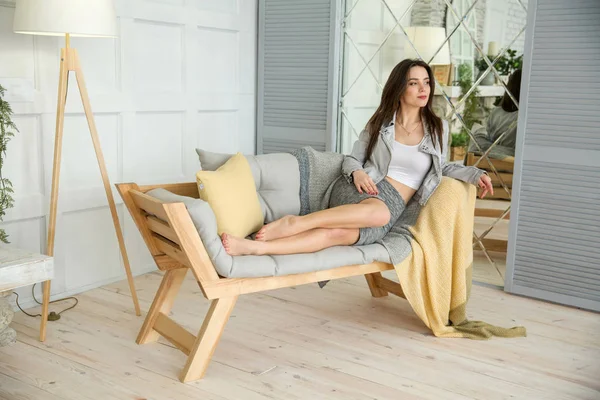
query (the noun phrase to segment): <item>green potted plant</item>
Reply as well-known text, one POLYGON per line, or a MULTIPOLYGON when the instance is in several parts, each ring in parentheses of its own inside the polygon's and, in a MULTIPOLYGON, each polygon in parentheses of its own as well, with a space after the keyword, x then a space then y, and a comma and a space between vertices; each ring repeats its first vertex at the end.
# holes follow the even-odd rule
MULTIPOLYGON (((2 167, 3 167, 6 154, 7 145, 10 140, 18 130, 16 126, 11 120, 12 110, 9 103, 4 100, 4 94, 6 90, 0 84, 0 222, 5 215, 5 211, 13 206, 14 201, 12 197, 13 190, 11 181, 2 175, 2 167)), ((8 236, 4 230, 0 228, 0 241, 8 244, 8 236)))
POLYGON ((459 133, 453 133, 450 146, 450 161, 455 161, 464 159, 468 145, 469 141, 469 137, 467 133, 463 132, 459 133))
MULTIPOLYGON (((470 139, 466 129, 472 129, 474 123, 480 123, 489 111, 480 101, 476 94, 480 91, 476 88, 463 103, 462 109, 459 112, 465 125, 459 122, 460 129, 458 133, 453 133, 450 145, 450 158, 452 162, 464 158, 470 139)), ((457 83, 460 88, 460 93, 459 100, 462 100, 466 93, 470 90, 473 85, 472 73, 472 69, 470 65, 465 63, 458 66, 458 74, 459 78, 457 83)))
MULTIPOLYGON (((494 66, 505 83, 507 82, 508 76, 518 69, 522 68, 523 58, 522 54, 518 56, 516 54, 516 50, 508 49, 505 54, 498 58, 498 59, 494 66)), ((487 69, 488 65, 483 58, 479 58, 474 61, 475 67, 479 70, 480 74, 487 69)), ((494 83, 494 76, 491 71, 480 84, 485 85, 490 85, 494 83), (489 80, 492 80, 490 84, 489 80)), ((495 59, 495 56, 488 56, 491 62, 495 59)))
MULTIPOLYGON (((479 58, 474 60, 474 65, 478 72, 477 79, 487 70, 488 66, 487 62, 483 58, 479 58)), ((488 86, 492 86, 495 82, 495 77, 492 71, 490 70, 483 79, 480 83, 480 85, 488 86)), ((491 62, 494 58, 489 57, 491 62)))
MULTIPOLYGON (((486 109, 480 102, 477 96, 479 94, 479 90, 477 87, 464 102, 464 105, 461 114, 463 121, 470 130, 474 123, 480 121, 485 117, 486 109)), ((458 70, 459 79, 458 80, 458 85, 460 89, 459 101, 463 99, 463 98, 473 85, 472 73, 472 69, 469 64, 464 63, 464 64, 459 65, 458 70)), ((461 124, 460 132, 467 134, 465 127, 461 124)))
POLYGON ((516 50, 508 49, 506 53, 501 57, 495 65, 498 72, 504 82, 506 83, 510 74, 512 74, 516 70, 522 68, 522 61, 523 55, 516 56, 516 50))

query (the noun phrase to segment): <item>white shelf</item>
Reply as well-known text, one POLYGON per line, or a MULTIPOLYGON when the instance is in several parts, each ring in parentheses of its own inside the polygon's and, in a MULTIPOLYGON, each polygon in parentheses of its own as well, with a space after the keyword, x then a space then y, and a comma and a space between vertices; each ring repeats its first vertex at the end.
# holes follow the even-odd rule
POLYGON ((8 291, 19 287, 26 286, 52 279, 54 275, 54 270, 53 257, 36 253, 8 245, 0 244, 0 292, 8 291))
MULTIPOLYGON (((493 86, 487 86, 479 85, 478 88, 479 92, 477 96, 480 97, 494 97, 503 96, 505 92, 504 86, 491 85, 493 86)), ((443 86, 442 88, 446 94, 452 98, 456 98, 460 96, 461 87, 457 86, 443 86)), ((441 91, 439 86, 436 86, 435 95, 442 95, 442 91, 441 91)))

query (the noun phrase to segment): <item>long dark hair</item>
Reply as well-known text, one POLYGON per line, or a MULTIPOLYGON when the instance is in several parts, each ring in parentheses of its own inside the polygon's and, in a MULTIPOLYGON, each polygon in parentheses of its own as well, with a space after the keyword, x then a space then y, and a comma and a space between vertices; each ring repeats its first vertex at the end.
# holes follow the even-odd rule
MULTIPOLYGON (((517 101, 519 102, 520 96, 521 78, 522 72, 520 68, 511 75, 506 86, 507 88, 517 101)), ((507 92, 505 92, 501 104, 502 109, 507 112, 513 112, 518 111, 518 107, 510 97, 507 92)))
POLYGON ((369 133, 370 137, 367 149, 366 159, 369 159, 377 142, 379 134, 383 124, 389 122, 393 118, 394 112, 400 108, 400 100, 406 89, 408 80, 408 75, 411 68, 417 66, 425 68, 428 74, 430 83, 430 94, 428 100, 427 105, 421 109, 421 118, 424 124, 431 133, 434 144, 439 144, 441 151, 443 146, 442 139, 442 120, 433 112, 432 105, 435 88, 434 76, 431 69, 428 64, 421 60, 415 59, 405 59, 396 65, 392 71, 383 89, 380 105, 368 122, 366 128, 369 133))

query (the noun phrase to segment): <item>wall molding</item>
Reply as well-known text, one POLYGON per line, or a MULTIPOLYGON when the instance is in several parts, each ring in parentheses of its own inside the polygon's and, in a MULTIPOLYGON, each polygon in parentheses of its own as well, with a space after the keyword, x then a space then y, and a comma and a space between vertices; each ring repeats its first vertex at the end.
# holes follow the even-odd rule
MULTIPOLYGON (((221 0, 206 1, 206 11, 193 1, 181 1, 179 5, 143 0, 115 0, 119 39, 84 39, 73 37, 72 44, 79 53, 104 158, 132 269, 145 268, 149 255, 114 186, 118 182, 134 181, 139 184, 193 181, 199 165, 195 147, 222 153, 255 153, 255 97, 257 0, 248 0, 236 3, 237 14, 211 11, 221 0), (176 28, 170 31, 163 26, 176 28)), ((18 80, 13 89, 17 97, 11 101, 19 132, 10 144, 5 173, 15 184, 15 207, 10 209, 0 225, 5 228, 15 246, 41 251, 45 248, 53 163, 60 50, 65 40, 56 37, 15 34, 12 30, 12 19, 17 0, 0 0, 0 42, 8 44, 5 52, 14 62, 0 64, 0 76, 18 80)), ((51 299, 72 295, 125 278, 115 233, 74 74, 70 74, 64 129, 55 244, 55 277, 52 283, 51 299)), ((24 308, 34 306, 30 287, 17 289, 24 308)))

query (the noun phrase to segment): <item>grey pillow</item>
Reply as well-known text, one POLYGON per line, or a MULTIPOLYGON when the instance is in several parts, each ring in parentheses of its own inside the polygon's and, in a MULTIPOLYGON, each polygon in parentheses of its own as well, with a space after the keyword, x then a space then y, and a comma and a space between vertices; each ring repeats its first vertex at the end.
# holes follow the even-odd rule
POLYGON ((217 271, 221 276, 221 269, 226 269, 228 265, 232 265, 232 257, 225 251, 220 238, 217 232, 217 222, 213 211, 209 204, 203 200, 185 196, 181 196, 161 188, 146 191, 146 194, 166 203, 180 202, 184 203, 194 225, 197 230, 211 260, 217 269, 217 271))
MULTIPOLYGON (((251 169, 266 224, 287 215, 298 215, 300 211, 300 182, 298 162, 294 156, 288 153, 275 153, 262 155, 245 155, 251 169)), ((217 169, 227 161, 233 154, 211 152, 196 148, 202 170, 213 171, 217 169)))

